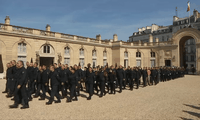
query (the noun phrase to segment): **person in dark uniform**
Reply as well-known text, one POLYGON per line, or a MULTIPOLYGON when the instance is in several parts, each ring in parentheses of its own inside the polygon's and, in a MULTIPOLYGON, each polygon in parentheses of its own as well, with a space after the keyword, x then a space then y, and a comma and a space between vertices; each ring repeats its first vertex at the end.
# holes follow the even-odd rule
POLYGON ((136 89, 139 89, 139 81, 141 74, 139 70, 138 69, 137 67, 135 73, 136 71, 136 75, 135 80, 137 87, 136 89))
POLYGON ((122 67, 121 64, 117 70, 117 75, 119 87, 120 90, 119 93, 123 92, 122 91, 122 83, 124 76, 122 67))
POLYGON ((23 99, 25 104, 24 103, 23 107, 20 108, 23 109, 29 108, 28 99, 27 93, 26 90, 26 80, 27 82, 26 77, 27 79, 26 74, 26 69, 24 67, 23 60, 22 62, 21 60, 17 62, 17 70, 13 77, 14 77, 14 78, 16 81, 16 89, 14 95, 14 104, 9 106, 11 108, 18 108, 18 105, 22 103, 22 99, 23 99))
POLYGON ((17 72, 16 61, 14 60, 13 59, 11 63, 12 63, 11 67, 12 65, 11 69, 12 73, 12 78, 10 82, 10 95, 9 93, 6 97, 10 98, 11 97, 14 95, 14 92, 16 88, 16 83, 17 81, 14 77, 15 73, 17 72))
POLYGON ((37 81, 39 71, 38 67, 38 63, 36 61, 34 64, 34 71, 33 75, 34 81, 32 85, 32 92, 30 93, 35 93, 37 89, 37 83, 38 79, 37 81))
POLYGON ((68 81, 68 73, 66 69, 65 70, 65 65, 62 65, 61 67, 60 76, 61 82, 61 86, 62 98, 65 98, 67 96, 66 89, 66 84, 68 81))
POLYGON ((7 67, 6 76, 6 86, 4 87, 6 87, 4 92, 1 93, 7 93, 8 96, 12 96, 10 93, 10 85, 12 78, 12 73, 11 64, 9 63, 7 63, 7 67))
POLYGON ((41 75, 43 71, 42 68, 42 66, 40 66, 37 74, 37 90, 34 96, 32 97, 37 98, 40 94, 40 92, 42 84, 41 75))
POLYGON ((70 92, 70 98, 66 101, 68 102, 72 102, 72 98, 75 97, 75 101, 79 101, 78 100, 76 93, 76 86, 78 81, 76 75, 75 70, 73 67, 71 70, 71 74, 69 76, 70 92))
MULTIPOLYGON (((99 88, 98 90, 99 84, 98 75, 98 71, 94 71, 94 85, 93 85, 95 90, 96 90, 97 95, 99 92, 99 88)), ((94 92, 93 91, 93 93, 94 93, 94 92)))
POLYGON ((146 87, 147 85, 146 81, 147 77, 147 68, 145 66, 142 71, 141 70, 143 81, 143 87, 146 87))
POLYGON ((136 75, 135 69, 131 68, 129 70, 129 85, 131 92, 133 90, 134 86, 134 82, 136 75))
POLYGON ((124 66, 123 73, 123 80, 122 85, 123 83, 123 89, 126 89, 127 82, 126 75, 126 71, 127 71, 125 67, 124 66))
POLYGON ((45 100, 46 94, 46 92, 50 93, 48 94, 51 95, 51 92, 49 88, 49 72, 46 67, 46 65, 43 65, 42 68, 43 72, 41 74, 41 86, 42 94, 40 99, 38 100, 45 100))
POLYGON ((88 86, 87 84, 88 88, 88 91, 87 91, 89 94, 89 98, 88 96, 87 100, 91 100, 91 98, 93 95, 94 87, 93 89, 94 79, 94 72, 93 74, 92 69, 90 66, 89 71, 87 78, 86 77, 87 81, 86 79, 88 86))
POLYGON ((100 90, 101 92, 99 97, 103 97, 103 95, 105 91, 105 80, 103 68, 100 68, 98 75, 99 83, 100 90))
POLYGON ((61 102, 59 92, 59 88, 58 87, 60 83, 60 78, 58 73, 55 69, 53 65, 52 67, 51 65, 50 70, 51 71, 49 77, 51 81, 51 96, 48 102, 46 102, 46 105, 52 104, 53 100, 54 100, 54 96, 56 96, 57 100, 57 101, 54 102, 56 103, 60 103, 61 102))

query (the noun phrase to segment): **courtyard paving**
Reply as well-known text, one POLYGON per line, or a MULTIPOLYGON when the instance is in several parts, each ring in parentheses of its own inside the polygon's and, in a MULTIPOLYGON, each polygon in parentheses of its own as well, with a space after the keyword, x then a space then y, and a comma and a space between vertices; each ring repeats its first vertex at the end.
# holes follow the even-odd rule
POLYGON ((144 88, 134 89, 133 91, 125 90, 121 93, 117 93, 114 95, 107 95, 100 99, 97 95, 94 95, 90 101, 86 100, 87 93, 82 92, 80 98, 79 96, 79 101, 74 101, 71 103, 66 103, 66 99, 62 99, 62 102, 58 104, 53 103, 53 104, 48 106, 44 104, 47 100, 43 101, 39 101, 36 97, 29 104, 30 108, 25 110, 17 109, 9 109, 9 105, 13 104, 14 102, 4 96, 6 95, 1 93, 5 88, 5 80, 0 80, 0 119, 4 120, 7 119, 22 119, 27 120, 34 119, 32 120, 41 119, 53 119, 57 120, 66 119, 64 120, 73 119, 83 119, 88 120, 92 119, 99 120, 110 120, 114 119, 125 120, 147 120, 145 119, 154 120, 187 120, 191 119, 196 120, 200 119, 200 76, 186 75, 185 77, 170 81, 166 82, 162 82, 155 86, 149 86, 144 88))

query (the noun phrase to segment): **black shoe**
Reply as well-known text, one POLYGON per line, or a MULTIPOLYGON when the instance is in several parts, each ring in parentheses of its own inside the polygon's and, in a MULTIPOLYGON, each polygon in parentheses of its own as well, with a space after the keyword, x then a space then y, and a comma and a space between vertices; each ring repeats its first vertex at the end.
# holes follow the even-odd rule
POLYGON ((87 100, 91 100, 91 96, 90 95, 87 99, 87 100))
POLYGON ((32 96, 35 98, 36 98, 40 97, 37 95, 32 96))
POLYGON ((8 98, 11 98, 13 96, 9 94, 5 96, 8 98))
POLYGON ((78 101, 78 98, 75 98, 74 101, 78 101))
POLYGON ((33 98, 32 97, 27 100, 32 101, 33 98))
POLYGON ((14 98, 10 99, 14 101, 15 99, 14 98))
POLYGON ((99 96, 100 98, 104 96, 102 95, 99 96))
POLYGON ((66 97, 62 96, 61 95, 60 99, 64 99, 66 97))
POLYGON ((23 107, 21 107, 21 109, 25 109, 29 108, 29 105, 23 105, 23 107))
POLYGON ((119 91, 120 94, 122 91, 119 91))
POLYGON ((55 103, 62 103, 60 102, 62 101, 59 100, 55 101, 55 103))
POLYGON ((47 104, 45 105, 48 105, 53 104, 51 103, 53 102, 49 101, 45 103, 47 104))
POLYGON ((45 98, 41 97, 43 98, 38 99, 41 100, 45 100, 45 98))
POLYGON ((66 101, 68 102, 72 102, 70 98, 69 100, 66 101))
POLYGON ((18 104, 12 104, 14 105, 10 105, 9 108, 18 108, 18 104))
POLYGON ((7 91, 3 91, 2 93, 7 93, 7 91))

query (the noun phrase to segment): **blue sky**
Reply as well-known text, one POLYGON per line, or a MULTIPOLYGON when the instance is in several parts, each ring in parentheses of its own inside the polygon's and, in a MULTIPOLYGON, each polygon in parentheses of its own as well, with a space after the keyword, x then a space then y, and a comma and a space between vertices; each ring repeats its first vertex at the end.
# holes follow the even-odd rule
MULTIPOLYGON (((124 41, 128 40, 130 36, 140 28, 142 27, 149 26, 153 23, 160 25, 172 25, 173 16, 175 15, 175 8, 178 7, 178 17, 187 17, 188 13, 186 12, 187 8, 187 0, 128 0, 64 0, 0 0, 0 23, 4 23, 4 20, 7 15, 9 15, 11 20, 11 24, 14 25, 33 28, 45 30, 46 24, 50 24, 51 28, 51 31, 58 32, 87 37, 95 38, 97 34, 101 34, 102 39, 112 39, 114 34, 118 34, 118 39, 124 41)), ((191 4, 191 15, 194 9, 200 10, 200 0, 190 0, 191 4)))

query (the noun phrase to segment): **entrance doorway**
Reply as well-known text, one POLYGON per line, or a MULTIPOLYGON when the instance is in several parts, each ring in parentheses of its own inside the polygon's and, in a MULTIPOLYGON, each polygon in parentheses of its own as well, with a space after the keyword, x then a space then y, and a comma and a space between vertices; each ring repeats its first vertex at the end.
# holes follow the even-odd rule
POLYGON ((47 65, 45 66, 50 67, 50 65, 53 65, 54 59, 54 57, 40 57, 40 66, 43 65, 47 65))
POLYGON ((180 67, 184 67, 185 68, 191 69, 192 66, 196 67, 196 44, 194 39, 193 38, 189 36, 186 36, 182 38, 181 39, 179 43, 180 59, 180 67))
POLYGON ((165 60, 165 66, 170 67, 171 65, 171 60, 165 60))

